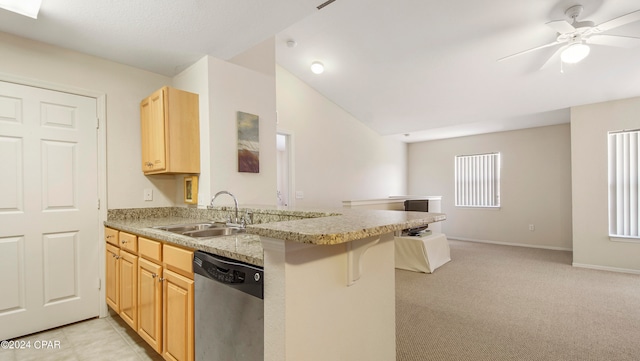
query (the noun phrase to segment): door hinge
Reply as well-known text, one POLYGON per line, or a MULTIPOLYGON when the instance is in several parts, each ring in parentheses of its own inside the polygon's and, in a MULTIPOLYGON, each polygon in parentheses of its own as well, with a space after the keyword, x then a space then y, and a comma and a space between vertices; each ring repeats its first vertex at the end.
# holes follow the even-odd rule
POLYGON ((97 209, 100 210, 101 206, 101 202, 99 198, 97 201, 97 209))
POLYGON ((98 290, 101 290, 101 286, 102 282, 101 283, 101 278, 98 278, 98 290))
POLYGON ((100 129, 100 123, 99 118, 96 118, 96 129, 100 129))

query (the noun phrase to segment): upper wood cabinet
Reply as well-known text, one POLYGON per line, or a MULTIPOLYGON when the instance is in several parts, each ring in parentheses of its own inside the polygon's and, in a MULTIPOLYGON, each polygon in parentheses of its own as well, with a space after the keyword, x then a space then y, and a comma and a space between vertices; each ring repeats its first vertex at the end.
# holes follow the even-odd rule
POLYGON ((199 99, 197 94, 184 91, 165 86, 144 99, 140 104, 141 118, 142 167, 144 174, 182 173, 187 174, 200 172, 199 111, 199 99))

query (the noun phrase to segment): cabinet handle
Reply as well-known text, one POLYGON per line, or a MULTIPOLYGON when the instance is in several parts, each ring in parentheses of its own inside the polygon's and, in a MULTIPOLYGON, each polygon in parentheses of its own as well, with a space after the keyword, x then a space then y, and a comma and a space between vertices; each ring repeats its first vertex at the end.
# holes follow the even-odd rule
POLYGON ((128 242, 126 240, 122 240, 121 242, 122 244, 126 244, 128 242))
POLYGON ((116 255, 112 255, 116 260, 120 258, 120 256, 116 255))
POLYGON ((154 273, 151 274, 152 278, 156 278, 158 275, 154 273))
POLYGON ((160 278, 162 277, 158 278, 158 282, 162 282, 166 279, 164 278, 160 278))
POLYGON ((112 238, 115 236, 113 235, 107 235, 106 237, 107 239, 112 238))

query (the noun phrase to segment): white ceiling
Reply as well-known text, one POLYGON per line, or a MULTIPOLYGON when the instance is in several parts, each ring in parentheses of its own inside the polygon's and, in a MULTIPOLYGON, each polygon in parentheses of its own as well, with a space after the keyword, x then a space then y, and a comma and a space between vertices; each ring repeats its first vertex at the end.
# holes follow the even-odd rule
MULTIPOLYGON (((337 0, 320 10, 315 8, 325 0, 135 0, 43 0, 38 21, 0 10, 0 30, 171 76, 181 71, 206 54, 227 60, 275 34, 277 62, 380 134, 408 142, 564 123, 569 121, 568 107, 640 95, 640 47, 624 48, 593 46, 589 57, 577 65, 565 66, 562 74, 559 62, 544 69, 539 69, 556 49, 552 47, 500 62, 499 58, 555 40, 557 34, 544 23, 564 18, 564 9, 579 3, 585 7, 579 20, 593 20, 596 24, 640 9, 638 0, 446 0, 337 0), (315 59, 325 63, 325 73, 317 76, 308 67, 315 59), (290 49, 285 43, 294 39, 298 45, 290 49)), ((613 30, 611 34, 640 37, 639 21, 613 30)))

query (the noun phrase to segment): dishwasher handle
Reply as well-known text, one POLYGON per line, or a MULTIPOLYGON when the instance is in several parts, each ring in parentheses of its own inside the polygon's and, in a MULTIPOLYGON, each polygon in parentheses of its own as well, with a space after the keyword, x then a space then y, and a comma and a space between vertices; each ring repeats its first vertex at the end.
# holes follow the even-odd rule
POLYGON ((194 259, 193 263, 194 273, 198 274, 208 279, 231 287, 260 298, 263 298, 263 279, 264 273, 261 267, 243 263, 238 261, 200 251, 194 252, 194 259))

